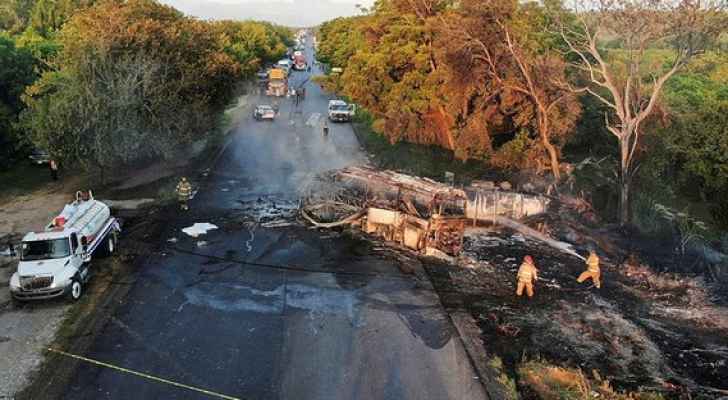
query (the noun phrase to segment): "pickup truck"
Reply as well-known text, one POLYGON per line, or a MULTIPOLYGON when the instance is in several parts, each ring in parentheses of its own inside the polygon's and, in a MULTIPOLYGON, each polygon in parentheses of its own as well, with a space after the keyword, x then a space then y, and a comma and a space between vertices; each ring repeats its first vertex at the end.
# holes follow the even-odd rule
POLYGON ((328 117, 330 121, 335 122, 350 122, 355 114, 356 110, 356 106, 352 104, 348 104, 342 100, 330 100, 328 107, 328 117))

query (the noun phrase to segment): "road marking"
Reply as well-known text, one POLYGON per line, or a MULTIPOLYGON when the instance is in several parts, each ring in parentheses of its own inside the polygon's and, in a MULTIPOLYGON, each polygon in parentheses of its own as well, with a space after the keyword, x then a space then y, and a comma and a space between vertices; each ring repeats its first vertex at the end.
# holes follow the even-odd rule
POLYGON ((76 355, 52 348, 48 348, 47 351, 82 361, 99 366, 109 368, 121 372, 141 377, 150 380, 185 389, 205 394, 214 397, 227 400, 243 400, 243 399, 226 395, 212 391, 188 385, 140 372, 99 361, 81 356, 76 355))

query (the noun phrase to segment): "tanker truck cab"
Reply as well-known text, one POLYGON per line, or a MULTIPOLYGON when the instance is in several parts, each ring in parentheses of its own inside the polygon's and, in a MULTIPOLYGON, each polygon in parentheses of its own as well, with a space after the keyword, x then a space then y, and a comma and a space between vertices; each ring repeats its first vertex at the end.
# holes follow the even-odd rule
POLYGON ((90 278, 90 261, 97 252, 111 253, 115 250, 117 234, 120 230, 118 221, 111 215, 109 207, 103 203, 93 199, 91 192, 78 192, 75 201, 65 206, 62 212, 49 223, 43 231, 25 234, 20 247, 21 256, 17 271, 11 278, 10 287, 13 297, 19 301, 54 298, 66 295, 77 301, 83 293, 83 286, 90 278))

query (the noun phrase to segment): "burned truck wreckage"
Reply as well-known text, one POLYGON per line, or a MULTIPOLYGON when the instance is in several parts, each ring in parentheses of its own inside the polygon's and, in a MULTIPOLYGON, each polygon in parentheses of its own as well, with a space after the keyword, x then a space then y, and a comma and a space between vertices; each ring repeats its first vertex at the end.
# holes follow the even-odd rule
POLYGON ((494 186, 457 188, 430 179, 412 176, 392 171, 382 171, 369 167, 350 167, 323 175, 303 192, 301 213, 304 219, 314 226, 325 228, 347 225, 358 227, 364 232, 427 255, 456 257, 462 253, 465 229, 482 223, 501 224, 537 237, 539 233, 515 221, 520 218, 542 214, 551 203, 547 197, 500 190, 494 186))

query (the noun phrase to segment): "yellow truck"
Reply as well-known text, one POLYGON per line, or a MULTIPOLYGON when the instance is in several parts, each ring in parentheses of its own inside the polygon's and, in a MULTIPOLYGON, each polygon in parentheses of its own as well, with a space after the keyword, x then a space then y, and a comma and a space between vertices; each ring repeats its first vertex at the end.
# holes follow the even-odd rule
POLYGON ((270 96, 274 96, 279 97, 285 96, 288 90, 287 79, 286 73, 283 69, 276 68, 269 70, 269 77, 268 88, 266 94, 270 96))

